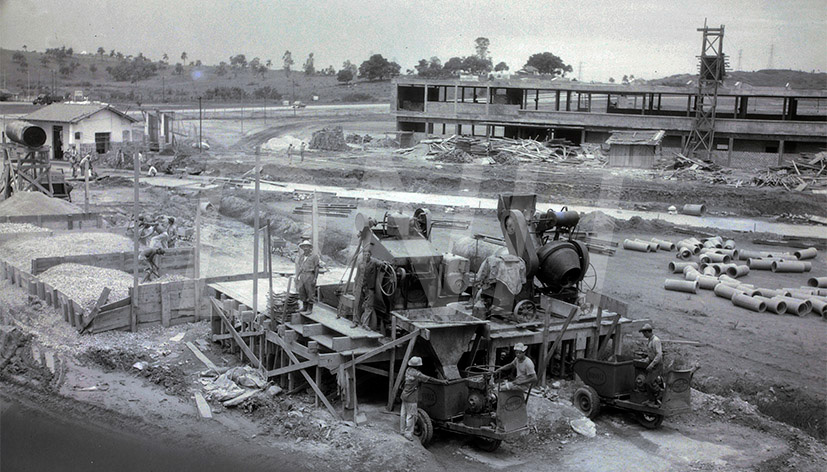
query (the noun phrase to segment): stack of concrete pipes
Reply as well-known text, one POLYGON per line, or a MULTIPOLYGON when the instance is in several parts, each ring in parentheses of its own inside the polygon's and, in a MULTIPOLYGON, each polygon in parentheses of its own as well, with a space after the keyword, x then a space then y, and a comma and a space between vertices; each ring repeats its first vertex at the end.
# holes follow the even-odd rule
POLYGON ((676 248, 675 244, 670 241, 663 240, 655 238, 653 238, 649 241, 637 239, 626 239, 623 243, 623 249, 641 252, 655 252, 659 250, 670 251, 676 248))
POLYGON ((694 237, 679 241, 676 245, 678 262, 669 262, 670 273, 683 275, 683 279, 666 279, 663 287, 667 290, 695 293, 700 289, 713 291, 715 295, 730 300, 734 305, 758 312, 768 311, 777 314, 787 313, 802 316, 812 311, 827 319, 827 277, 812 277, 806 287, 780 289, 776 290, 756 287, 737 280, 749 274, 751 270, 771 270, 777 273, 791 272, 796 273, 809 272, 812 268, 812 263, 806 260, 816 258, 818 250, 814 247, 793 252, 761 252, 736 249, 734 241, 717 236, 701 241, 694 237), (698 254, 700 262, 691 262, 686 260, 698 254), (744 265, 732 261, 748 261, 744 265))

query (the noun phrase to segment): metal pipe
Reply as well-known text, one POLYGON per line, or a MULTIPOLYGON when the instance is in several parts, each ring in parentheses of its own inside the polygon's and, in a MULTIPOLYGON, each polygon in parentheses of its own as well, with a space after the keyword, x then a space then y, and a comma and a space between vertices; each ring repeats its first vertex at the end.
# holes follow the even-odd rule
POLYGON ((798 273, 807 272, 811 270, 811 263, 807 262, 795 261, 773 261, 772 266, 772 271, 778 273, 798 273))
POLYGON ((727 299, 731 300, 732 296, 736 293, 740 293, 742 292, 735 287, 731 286, 724 283, 718 283, 713 290, 716 296, 727 299))
POLYGON ((702 216, 706 209, 705 204, 687 204, 682 207, 682 213, 689 215, 696 216, 702 216))
POLYGON ((785 296, 780 297, 773 297, 783 300, 787 305, 787 313, 799 316, 804 316, 812 310, 812 304, 807 300, 803 300, 796 298, 785 296))
POLYGON ((808 280, 808 284, 810 287, 827 288, 827 277, 813 277, 809 279, 808 280))
POLYGON ((650 252, 650 247, 648 243, 643 241, 632 240, 626 239, 623 243, 623 248, 629 250, 637 251, 642 252, 650 252))
POLYGON ((761 313, 766 311, 767 307, 765 302, 760 299, 749 296, 743 293, 736 293, 732 295, 731 301, 733 305, 749 309, 750 310, 761 313))
POLYGON ((705 275, 701 275, 697 280, 700 289, 709 290, 713 290, 716 285, 720 283, 717 278, 711 276, 705 275))
POLYGON ((803 260, 815 258, 817 255, 817 250, 814 246, 806 249, 796 251, 792 254, 799 260, 803 260))
POLYGON ((658 244, 659 249, 666 250, 675 250, 676 246, 675 244, 670 241, 663 240, 655 238, 652 238, 652 241, 658 244))
POLYGON ((47 135, 43 128, 24 121, 16 120, 6 123, 5 130, 5 134, 10 140, 28 147, 38 148, 44 145, 47 139, 47 135))
POLYGON ((750 269, 759 270, 772 270, 772 265, 774 261, 770 260, 763 259, 749 258, 747 261, 747 265, 750 269))
POLYGON ((683 272, 685 268, 691 266, 698 270, 698 264, 695 262, 677 262, 671 261, 668 266, 671 273, 679 273, 683 272))
POLYGON ((753 298, 757 299, 765 303, 766 307, 766 311, 776 314, 781 314, 787 311, 787 307, 786 302, 779 298, 768 298, 764 296, 758 295, 754 295, 753 298))
POLYGON ((741 277, 746 275, 750 273, 750 268, 746 265, 740 265, 733 267, 727 267, 727 275, 731 277, 736 278, 741 277))
POLYGON ((664 283, 664 287, 666 290, 677 291, 696 294, 699 284, 697 280, 688 281, 684 280, 672 279, 666 279, 664 283))

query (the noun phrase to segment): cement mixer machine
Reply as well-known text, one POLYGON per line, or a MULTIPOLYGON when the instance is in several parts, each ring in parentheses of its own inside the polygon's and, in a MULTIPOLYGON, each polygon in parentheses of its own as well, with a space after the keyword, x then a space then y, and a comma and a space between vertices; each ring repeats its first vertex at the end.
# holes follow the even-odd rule
POLYGON ((503 237, 499 238, 482 236, 466 237, 455 242, 452 253, 469 260, 474 276, 474 292, 475 308, 483 304, 485 317, 495 314, 518 321, 526 321, 534 318, 541 294, 572 303, 577 301, 579 287, 589 267, 589 257, 587 247, 582 242, 572 239, 572 235, 579 221, 579 212, 567 210, 539 212, 536 208, 536 195, 526 195, 500 195, 498 204, 497 214, 503 237))

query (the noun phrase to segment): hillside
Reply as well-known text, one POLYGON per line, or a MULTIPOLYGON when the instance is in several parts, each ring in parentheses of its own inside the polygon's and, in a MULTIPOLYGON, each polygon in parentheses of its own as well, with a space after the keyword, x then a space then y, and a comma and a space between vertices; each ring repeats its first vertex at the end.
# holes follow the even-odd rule
MULTIPOLYGON (((817 73, 791 70, 787 69, 770 69, 754 71, 729 71, 725 81, 726 85, 733 85, 739 81, 743 85, 757 87, 785 87, 787 83, 791 89, 827 89, 827 73, 817 73)), ((659 79, 650 80, 646 83, 660 85, 683 86, 690 80, 697 83, 698 75, 684 74, 679 74, 659 79)))
POLYGON ((63 95, 80 89, 90 99, 118 103, 195 102, 200 95, 208 102, 266 100, 270 103, 296 99, 306 103, 316 94, 320 103, 357 102, 388 102, 390 81, 356 81, 348 85, 338 82, 335 76, 316 75, 308 76, 302 71, 292 71, 288 77, 283 70, 269 70, 261 74, 254 74, 248 69, 234 69, 227 67, 225 75, 219 75, 217 66, 185 66, 179 75, 175 70, 175 63, 148 62, 157 68, 156 75, 136 82, 114 80, 106 67, 116 67, 120 62, 116 57, 74 54, 64 59, 64 64, 77 64, 69 74, 62 74, 54 57, 40 52, 29 52, 0 49, 0 64, 5 75, 5 87, 0 80, 0 88, 5 88, 24 97, 29 89, 31 96, 50 91, 54 80, 56 93, 63 95), (24 56, 29 67, 23 69, 12 61, 13 54, 20 52, 24 56), (50 58, 47 63, 42 62, 44 57, 50 58))

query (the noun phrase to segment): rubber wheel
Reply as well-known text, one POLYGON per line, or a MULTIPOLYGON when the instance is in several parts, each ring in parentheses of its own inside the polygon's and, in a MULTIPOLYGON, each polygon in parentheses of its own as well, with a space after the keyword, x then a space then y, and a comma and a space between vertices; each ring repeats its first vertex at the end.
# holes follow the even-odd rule
POLYGON ((433 425, 432 421, 426 412, 419 408, 416 421, 414 427, 414 436, 418 437, 423 446, 427 446, 431 441, 433 437, 433 425))
POLYGON ((591 386, 585 386, 577 389, 574 394, 573 399, 574 404, 584 415, 590 419, 594 418, 599 414, 600 408, 600 400, 596 391, 591 386))
POLYGON ((664 419, 664 415, 646 413, 644 412, 637 412, 637 418, 639 422, 644 428, 651 429, 655 429, 659 428, 662 424, 664 419))
POLYGON ((502 442, 502 439, 493 439, 481 437, 477 437, 474 443, 475 447, 483 451, 488 452, 493 452, 499 448, 502 442))

